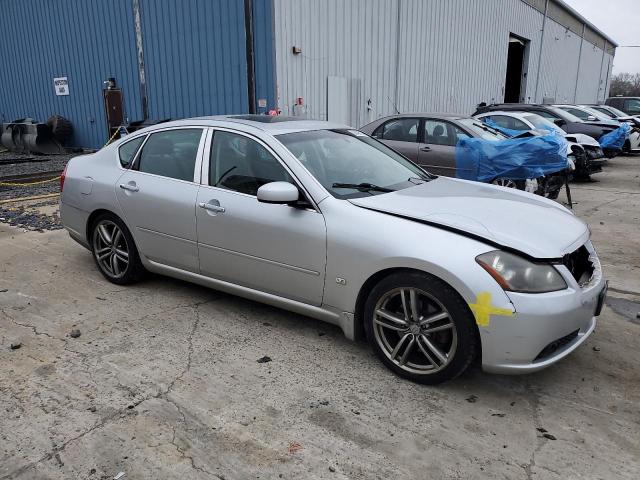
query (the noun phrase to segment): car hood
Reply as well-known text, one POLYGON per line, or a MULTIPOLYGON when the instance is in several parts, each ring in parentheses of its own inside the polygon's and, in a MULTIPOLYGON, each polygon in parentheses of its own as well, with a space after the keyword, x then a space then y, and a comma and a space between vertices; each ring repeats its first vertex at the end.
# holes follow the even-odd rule
POLYGON ((558 258, 573 251, 589 239, 589 231, 586 224, 556 202, 512 189, 463 180, 439 177, 426 183, 394 192, 349 200, 353 205, 426 223, 485 240, 494 245, 517 250, 532 257, 542 259, 558 258))
POLYGON ((598 141, 592 137, 584 134, 577 133, 573 134, 566 134, 565 137, 568 141, 571 141, 583 145, 587 145, 599 147, 600 145, 598 141))

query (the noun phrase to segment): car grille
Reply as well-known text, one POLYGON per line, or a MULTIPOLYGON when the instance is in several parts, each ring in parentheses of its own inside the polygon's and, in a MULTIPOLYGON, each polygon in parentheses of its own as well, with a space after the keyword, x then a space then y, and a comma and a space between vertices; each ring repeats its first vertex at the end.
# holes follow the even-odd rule
POLYGON ((580 286, 587 284, 591 278, 594 272, 594 266, 590 258, 589 250, 583 245, 578 249, 571 253, 564 256, 562 262, 576 280, 580 286))
POLYGON ((563 347, 570 343, 578 336, 579 330, 575 330, 569 334, 555 340, 547 345, 536 357, 534 361, 542 360, 553 355, 557 351, 563 347))

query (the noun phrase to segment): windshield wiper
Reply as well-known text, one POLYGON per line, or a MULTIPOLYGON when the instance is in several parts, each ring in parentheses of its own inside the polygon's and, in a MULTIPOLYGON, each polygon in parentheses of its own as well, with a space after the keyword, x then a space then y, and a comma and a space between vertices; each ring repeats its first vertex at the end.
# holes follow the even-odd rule
POLYGON ((347 188, 365 192, 372 191, 377 191, 386 193, 396 191, 389 188, 379 186, 369 183, 361 183, 357 184, 351 183, 333 183, 331 188, 347 188))

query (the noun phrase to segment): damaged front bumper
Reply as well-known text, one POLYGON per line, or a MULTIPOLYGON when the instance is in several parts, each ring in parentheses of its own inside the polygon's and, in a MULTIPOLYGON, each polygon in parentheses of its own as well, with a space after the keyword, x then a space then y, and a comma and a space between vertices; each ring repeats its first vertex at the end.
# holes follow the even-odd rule
POLYGON ((600 314, 607 290, 607 283, 602 274, 600 264, 590 244, 584 246, 587 250, 593 270, 588 281, 582 283, 576 279, 568 267, 562 264, 557 267, 569 287, 565 290, 540 294, 531 294, 506 292, 515 308, 515 314, 510 317, 498 317, 492 319, 491 338, 492 346, 502 346, 487 351, 483 341, 483 369, 488 372, 506 374, 518 374, 535 372, 554 364, 571 353, 583 343, 595 329, 596 317, 600 314))

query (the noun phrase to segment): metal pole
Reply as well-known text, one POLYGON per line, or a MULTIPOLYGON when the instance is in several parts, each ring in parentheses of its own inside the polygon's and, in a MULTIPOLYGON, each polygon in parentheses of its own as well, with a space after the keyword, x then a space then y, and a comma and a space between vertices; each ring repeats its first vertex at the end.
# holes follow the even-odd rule
POLYGON ((538 103, 538 90, 539 82, 541 67, 541 60, 545 34, 545 30, 547 17, 549 0, 545 0, 545 6, 542 27, 538 60, 536 79, 535 89, 534 94, 534 103, 538 103))
POLYGON ((401 112, 398 110, 399 98, 399 82, 400 74, 399 70, 400 64, 400 54, 401 50, 400 46, 401 34, 401 0, 397 0, 397 13, 396 26, 397 30, 396 39, 396 48, 395 71, 395 86, 394 99, 395 101, 393 106, 398 114, 401 112))
POLYGON ((139 75, 140 91, 142 107, 143 120, 147 120, 149 116, 148 107, 148 101, 146 89, 146 79, 144 57, 142 32, 140 12, 140 4, 139 0, 132 0, 133 7, 135 31, 137 52, 139 75))
POLYGON ((245 34, 246 51, 247 73, 248 102, 249 106, 249 114, 255 114, 256 112, 255 72, 254 61, 253 27, 253 23, 252 0, 244 0, 245 34))
POLYGON ((602 83, 602 69, 604 61, 605 52, 606 52, 607 41, 605 40, 603 45, 601 63, 599 77, 598 90, 597 92, 596 103, 599 101, 601 85, 602 83))
POLYGON ((585 28, 586 28, 586 24, 583 23, 583 27, 582 29, 580 46, 579 51, 578 63, 577 68, 575 85, 574 94, 574 98, 573 100, 575 104, 577 101, 577 90, 578 86, 580 69, 581 61, 582 50, 583 48, 585 28))

